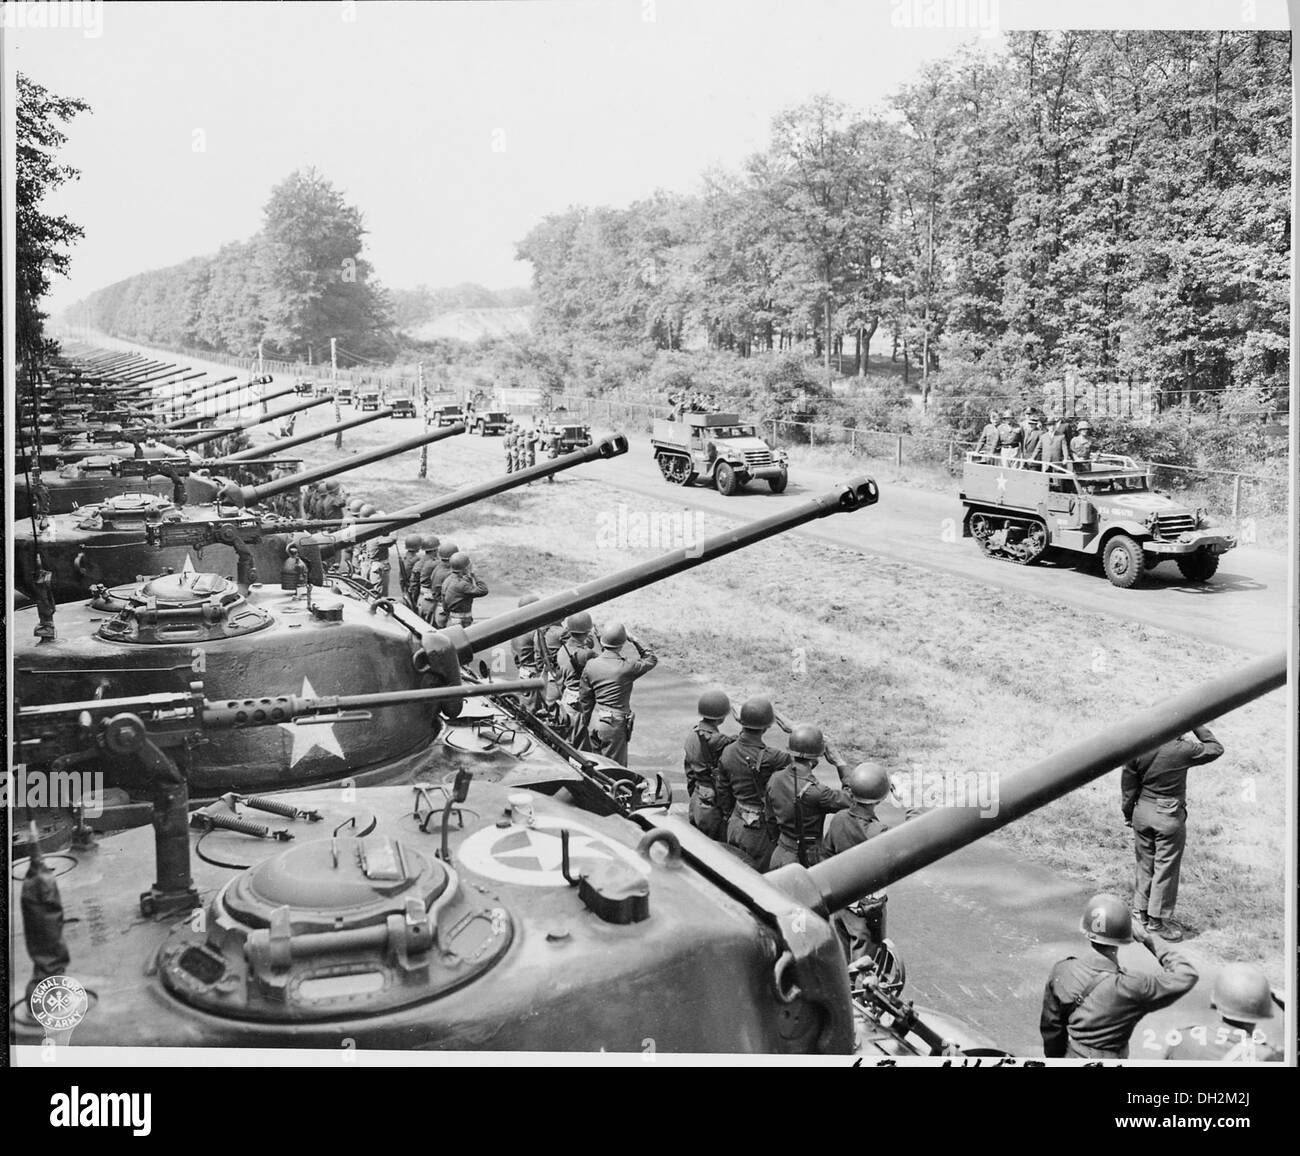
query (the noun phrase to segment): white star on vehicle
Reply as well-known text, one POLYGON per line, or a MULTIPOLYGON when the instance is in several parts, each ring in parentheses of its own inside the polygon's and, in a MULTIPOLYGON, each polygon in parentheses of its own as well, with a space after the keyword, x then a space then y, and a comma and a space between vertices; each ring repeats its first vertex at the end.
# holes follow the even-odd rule
POLYGON ((998 488, 1000 492, 1005 492, 1007 483, 1006 477, 1004 473, 1000 473, 996 479, 998 488))
MULTIPOLYGON (((527 844, 508 851, 496 851, 494 857, 500 860, 517 859, 529 859, 537 862, 539 870, 554 871, 561 867, 563 860, 561 839, 557 834, 525 828, 520 831, 527 844)), ((573 832, 570 841, 570 860, 585 859, 602 859, 609 860, 613 858, 601 845, 586 835, 573 832)))
POLYGON ((186 558, 181 571, 182 575, 196 573, 196 568, 191 554, 187 551, 186 558))
MULTIPOLYGON (((278 724, 292 736, 292 751, 290 757, 290 767, 294 767, 314 750, 319 750, 327 754, 333 754, 341 760, 345 760, 344 752, 334 732, 334 724, 315 723, 301 724, 291 723, 278 724)), ((301 696, 305 698, 314 698, 319 696, 305 675, 302 684, 301 696)))

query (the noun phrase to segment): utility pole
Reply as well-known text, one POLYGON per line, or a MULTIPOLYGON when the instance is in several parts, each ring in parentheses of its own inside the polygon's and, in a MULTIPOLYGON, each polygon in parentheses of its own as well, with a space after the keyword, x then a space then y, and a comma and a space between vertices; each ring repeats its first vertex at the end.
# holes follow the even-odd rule
MULTIPOLYGON (((423 372, 422 362, 417 364, 417 383, 421 397, 421 416, 426 432, 428 428, 428 394, 423 372)), ((418 474, 419 479, 426 479, 428 467, 428 447, 427 443, 421 447, 420 463, 418 474)))
MULTIPOLYGON (((263 358, 263 344, 260 340, 257 347, 257 375, 259 379, 264 375, 263 358)), ((261 408, 263 416, 269 412, 267 400, 263 397, 261 408)))
MULTIPOLYGON (((330 337, 331 374, 331 392, 334 397, 333 407, 335 424, 339 424, 341 420, 341 413, 337 395, 337 349, 336 338, 330 337)), ((342 431, 338 431, 335 438, 335 449, 341 449, 343 444, 342 431)))

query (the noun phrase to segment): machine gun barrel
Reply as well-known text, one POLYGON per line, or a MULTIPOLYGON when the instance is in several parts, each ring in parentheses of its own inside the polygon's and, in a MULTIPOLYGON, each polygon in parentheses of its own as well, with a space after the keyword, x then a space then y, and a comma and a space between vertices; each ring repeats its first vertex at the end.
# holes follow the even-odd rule
POLYGON ((1110 725, 1103 732, 1000 781, 995 816, 977 806, 938 807, 860 845, 806 869, 792 864, 770 873, 767 879, 824 916, 900 879, 1097 778, 1186 731, 1228 712, 1286 684, 1286 654, 1280 653, 1254 661, 1243 668, 1196 687, 1128 719, 1110 725))
POLYGON ((686 547, 575 588, 510 611, 464 629, 457 627, 445 629, 462 663, 474 653, 494 647, 568 615, 697 566, 818 518, 865 508, 878 502, 879 488, 871 477, 861 476, 840 484, 835 489, 783 512, 774 514, 704 540, 693 547, 686 547))
POLYGON ((339 519, 265 519, 254 513, 243 517, 214 519, 198 521, 172 521, 149 523, 144 526, 148 545, 165 548, 179 546, 235 545, 238 540, 245 543, 260 541, 265 534, 289 534, 334 531, 346 525, 378 525, 382 534, 387 528, 387 519, 375 518, 359 519, 345 523, 339 519))
POLYGON ((386 517, 386 527, 354 532, 344 529, 338 538, 352 544, 358 544, 414 524, 430 517, 438 516, 485 498, 590 461, 614 457, 628 452, 628 443, 625 435, 617 434, 575 451, 518 471, 493 478, 485 482, 470 485, 431 501, 399 509, 386 517))
MULTIPOLYGON (((266 423, 282 419, 292 414, 321 405, 334 402, 333 396, 323 396, 304 400, 281 410, 260 415, 253 420, 233 427, 231 433, 238 433, 266 423)), ((186 449, 215 440, 222 435, 209 430, 189 437, 177 440, 174 444, 178 449, 186 449)))
POLYGON ((313 483, 445 438, 465 433, 467 428, 462 422, 438 429, 427 430, 421 434, 398 443, 359 455, 348 460, 319 467, 285 478, 253 486, 228 486, 222 491, 221 500, 238 505, 252 504, 288 490, 306 486, 313 483))
POLYGON ((286 439, 282 439, 270 445, 250 448, 229 456, 225 461, 231 463, 257 460, 279 451, 338 433, 392 415, 392 409, 387 408, 376 411, 364 413, 317 431, 305 433, 286 439))
MULTIPOLYGON (((170 432, 186 429, 214 416, 199 414, 176 420, 163 427, 170 432)), ((265 403, 295 392, 294 387, 290 384, 263 394, 256 400, 260 403, 265 403)), ((203 399, 199 404, 203 405, 229 393, 248 388, 247 384, 240 384, 221 391, 211 397, 203 399)))

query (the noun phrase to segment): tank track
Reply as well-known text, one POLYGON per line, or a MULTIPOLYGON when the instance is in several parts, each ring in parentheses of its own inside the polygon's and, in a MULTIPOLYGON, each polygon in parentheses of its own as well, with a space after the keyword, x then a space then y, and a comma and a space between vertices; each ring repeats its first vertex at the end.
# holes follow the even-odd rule
POLYGON ((999 558, 1021 565, 1029 565, 1040 559, 1045 553, 1049 543, 1046 528, 1039 518, 1020 517, 975 510, 970 519, 971 533, 980 549, 986 556, 999 558))

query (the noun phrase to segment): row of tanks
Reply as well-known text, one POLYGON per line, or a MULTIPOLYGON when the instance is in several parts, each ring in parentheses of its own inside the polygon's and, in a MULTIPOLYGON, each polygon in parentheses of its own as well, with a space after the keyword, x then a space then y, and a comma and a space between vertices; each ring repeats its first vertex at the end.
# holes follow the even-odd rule
POLYGON ((65 1042, 107 1045, 598 1051, 740 1052, 885 1056, 998 1053, 997 1046, 957 1020, 904 1000, 901 972, 884 958, 850 969, 828 921, 832 913, 1119 765, 1126 757, 1281 685, 1285 662, 1268 659, 1150 711, 1003 783, 997 819, 942 807, 824 863, 759 875, 672 813, 671 788, 569 744, 528 708, 542 684, 510 678, 497 659, 518 636, 823 517, 862 516, 880 499, 874 480, 856 477, 790 509, 468 626, 432 630, 391 583, 391 566, 356 567, 358 557, 382 558, 397 532, 538 479, 627 453, 619 434, 559 457, 396 510, 323 502, 338 517, 310 518, 269 505, 356 469, 465 432, 463 423, 433 429, 345 463, 256 478, 238 472, 288 448, 286 443, 198 460, 191 428, 227 415, 195 406, 176 376, 149 408, 138 385, 158 366, 89 351, 48 366, 40 396, 67 397, 69 383, 94 388, 98 417, 148 439, 100 440, 89 416, 80 437, 115 447, 118 462, 161 462, 172 493, 118 487, 154 475, 107 472, 67 510, 54 510, 31 483, 58 428, 39 422, 60 409, 31 398, 27 488, 33 513, 15 528, 15 584, 33 603, 14 612, 14 764, 44 784, 103 783, 93 807, 69 798, 19 809, 16 853, 28 967, 14 963, 11 1026, 15 1043, 36 1044, 60 1031, 33 1017, 32 994, 68 976, 81 1018, 65 1042))

